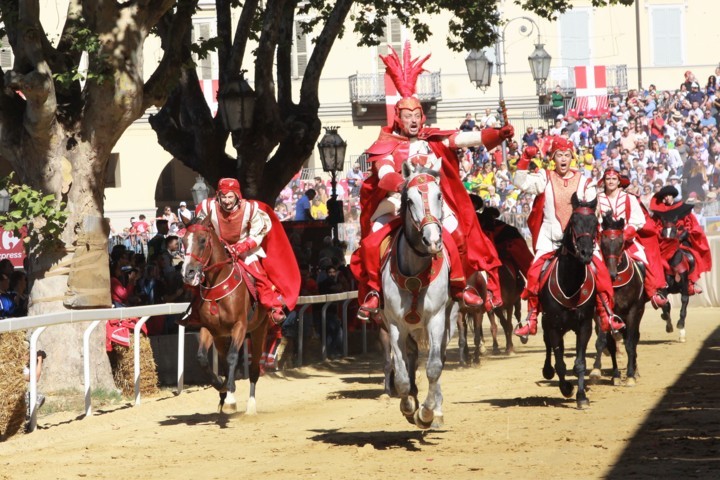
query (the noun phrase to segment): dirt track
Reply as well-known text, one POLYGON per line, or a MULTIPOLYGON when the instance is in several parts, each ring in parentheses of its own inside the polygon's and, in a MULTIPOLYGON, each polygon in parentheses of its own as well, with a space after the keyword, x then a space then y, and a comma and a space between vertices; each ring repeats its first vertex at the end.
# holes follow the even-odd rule
MULTIPOLYGON (((88 420, 77 420, 77 414, 54 414, 41 418, 39 431, 0 444, 0 479, 104 478, 125 479, 318 478, 322 479, 469 478, 716 478, 720 469, 720 334, 718 309, 691 309, 688 318, 688 342, 677 344, 677 334, 666 334, 658 315, 650 310, 643 321, 639 360, 641 377, 635 388, 611 386, 608 379, 589 390, 590 410, 577 411, 574 399, 563 400, 555 381, 543 381, 541 374, 544 350, 540 334, 526 346, 518 345, 518 356, 484 356, 481 368, 458 368, 456 347, 451 350, 443 378, 445 425, 441 430, 421 431, 407 423, 400 413, 397 399, 379 399, 382 379, 377 359, 363 358, 338 361, 262 378, 258 386, 258 415, 252 418, 239 413, 231 417, 215 414, 217 393, 207 388, 193 388, 180 395, 145 400, 141 406, 99 413, 88 420)), ((247 384, 239 381, 239 406, 244 410, 247 384)), ((421 397, 427 383, 420 384, 421 397)))

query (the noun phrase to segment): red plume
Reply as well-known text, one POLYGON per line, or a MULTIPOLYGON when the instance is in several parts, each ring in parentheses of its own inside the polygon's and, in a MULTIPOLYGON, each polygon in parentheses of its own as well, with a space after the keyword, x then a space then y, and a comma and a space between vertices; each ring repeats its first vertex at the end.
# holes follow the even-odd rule
POLYGON ((403 63, 402 64, 396 51, 388 44, 391 53, 386 56, 380 55, 380 57, 386 66, 386 71, 391 78, 397 89, 399 94, 404 98, 410 97, 414 95, 416 91, 416 81, 420 74, 425 71, 421 66, 430 58, 430 53, 421 59, 417 58, 411 59, 410 43, 408 39, 404 45, 403 63))

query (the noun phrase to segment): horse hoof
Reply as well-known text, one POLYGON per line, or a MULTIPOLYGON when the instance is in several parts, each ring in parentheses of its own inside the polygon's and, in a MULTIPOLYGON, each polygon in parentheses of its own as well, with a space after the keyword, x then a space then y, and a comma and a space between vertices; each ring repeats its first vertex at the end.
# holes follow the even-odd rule
POLYGON ((669 321, 666 325, 666 333, 671 333, 675 330, 674 329, 672 325, 669 321))
POLYGON ((581 399, 577 400, 577 407, 579 410, 583 410, 588 408, 590 407, 590 403, 588 399, 586 397, 585 399, 581 399))
POLYGON ((493 355, 500 355, 501 353, 501 349, 500 351, 499 347, 493 347, 493 355))
POLYGON ((573 394, 574 390, 574 386, 569 382, 565 381, 561 381, 559 386, 562 394, 565 398, 571 398, 573 394))
POLYGON ((625 384, 625 386, 630 387, 634 387, 636 384, 636 379, 633 377, 627 377, 625 384))
POLYGON ((661 312, 661 319, 669 322, 670 318, 669 314, 667 314, 663 312, 662 314, 661 312))
POLYGON ((256 401, 254 397, 249 397, 248 400, 245 414, 248 415, 257 415, 257 412, 256 401))
POLYGON ((615 386, 622 386, 622 379, 619 377, 613 377, 612 382, 614 387, 615 386))
POLYGON ((521 342, 523 345, 528 343, 529 338, 526 334, 525 336, 521 336, 519 337, 521 342))
POLYGON ((485 355, 487 352, 487 348, 481 342, 479 349, 480 356, 481 355, 485 355))
POLYGON ((237 404, 235 403, 227 403, 227 402, 222 406, 220 408, 220 413, 229 414, 233 414, 237 412, 237 404))
POLYGON ((516 354, 516 353, 513 348, 508 348, 510 349, 506 349, 505 354, 505 355, 510 356, 515 356, 516 354))
POLYGON ((414 422, 417 427, 421 429, 427 429, 431 428, 433 421, 433 417, 429 421, 425 421, 422 419, 421 412, 425 409, 424 408, 417 409, 414 414, 414 422))
POLYGON ((442 428, 444 424, 444 416, 442 415, 435 415, 432 423, 431 427, 437 429, 442 428))
POLYGON ((601 380, 602 374, 601 370, 597 368, 593 368, 589 375, 589 380, 591 384, 596 384, 601 380))
POLYGON ((554 376, 555 375, 555 371, 553 367, 551 366, 545 366, 542 371, 543 377, 543 378, 547 380, 551 380, 554 376))
POLYGON ((679 342, 681 343, 685 343, 686 341, 686 332, 684 328, 679 330, 679 342))
POLYGON ((418 409, 418 402, 416 398, 412 397, 408 397, 405 399, 401 399, 400 405, 400 409, 402 414, 407 417, 412 417, 418 409))

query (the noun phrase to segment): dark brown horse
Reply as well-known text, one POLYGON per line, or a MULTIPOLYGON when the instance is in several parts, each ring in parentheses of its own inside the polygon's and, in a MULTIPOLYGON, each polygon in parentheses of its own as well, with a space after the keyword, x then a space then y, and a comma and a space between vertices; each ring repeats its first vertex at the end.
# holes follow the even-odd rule
POLYGON ((220 392, 219 412, 226 406, 228 412, 236 412, 235 387, 235 374, 239 358, 239 352, 248 333, 251 341, 251 362, 249 370, 250 388, 246 410, 246 414, 256 414, 255 388, 260 374, 260 361, 268 325, 268 311, 258 303, 254 307, 247 281, 250 277, 242 268, 233 262, 222 241, 217 235, 208 217, 201 220, 195 219, 188 228, 183 240, 186 253, 182 269, 183 280, 188 285, 199 288, 200 293, 193 303, 193 313, 202 325, 198 361, 211 376, 211 385, 220 392), (225 359, 226 374, 224 378, 213 373, 208 357, 211 338, 220 359, 225 359))
MULTIPOLYGON (((640 337, 640 324, 645 308, 644 286, 645 276, 645 266, 635 261, 630 258, 624 248, 623 230, 625 225, 624 219, 614 220, 610 211, 602 217, 602 230, 600 240, 600 247, 614 285, 614 312, 624 321, 626 328, 622 330, 627 356, 627 363, 626 386, 634 386, 636 382, 637 370, 637 349, 640 337)), ((591 382, 599 379, 601 375, 601 359, 603 351, 606 345, 611 357, 613 366, 613 385, 621 385, 621 375, 617 362, 617 344, 615 339, 611 334, 598 332, 596 347, 597 354, 590 376, 591 382)))

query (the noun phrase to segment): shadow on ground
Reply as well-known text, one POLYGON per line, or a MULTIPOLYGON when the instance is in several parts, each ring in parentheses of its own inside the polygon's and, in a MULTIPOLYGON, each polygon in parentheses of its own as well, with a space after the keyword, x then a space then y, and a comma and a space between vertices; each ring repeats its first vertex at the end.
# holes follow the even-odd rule
POLYGON ((720 466, 720 327, 709 336, 696 358, 675 384, 669 387, 665 395, 631 440, 616 464, 605 478, 614 479, 639 478, 719 478, 720 466))
POLYGON ((441 430, 426 431, 416 430, 392 432, 385 431, 367 432, 347 432, 336 430, 312 430, 318 434, 308 438, 311 440, 337 446, 354 446, 362 448, 368 445, 372 446, 374 450, 384 450, 398 448, 404 449, 408 451, 420 451, 419 445, 427 445, 432 446, 437 444, 437 441, 431 442, 431 435, 435 435, 445 432, 441 430))

